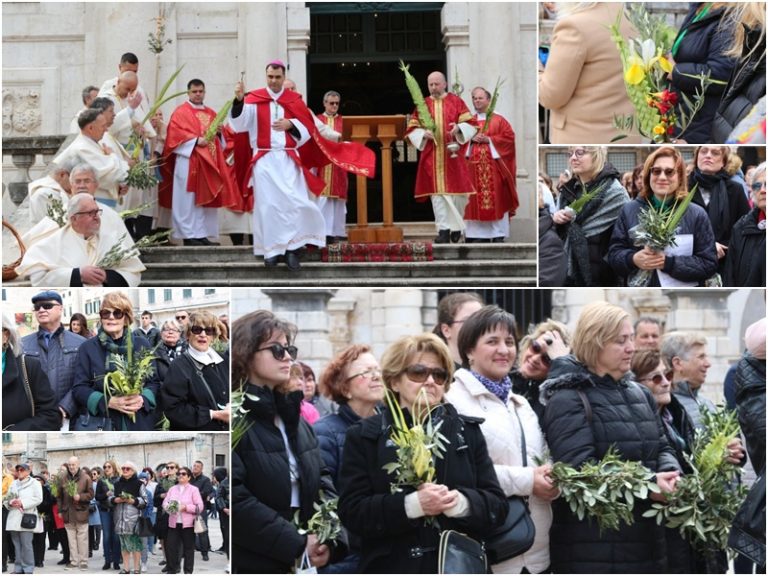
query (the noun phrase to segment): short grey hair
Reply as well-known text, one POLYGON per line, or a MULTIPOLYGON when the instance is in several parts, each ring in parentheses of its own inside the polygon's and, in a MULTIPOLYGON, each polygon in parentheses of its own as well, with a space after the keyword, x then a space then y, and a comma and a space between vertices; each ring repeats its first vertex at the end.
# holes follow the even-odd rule
POLYGON ((98 183, 98 179, 96 171, 90 164, 80 161, 72 167, 69 172, 71 178, 80 173, 85 172, 90 172, 94 178, 98 183))
POLYGON ((766 162, 763 162, 756 167, 752 177, 752 181, 754 182, 756 178, 760 175, 761 175, 765 176, 766 170, 766 162))
POLYGON ((695 332, 673 331, 664 336, 660 347, 662 359, 667 367, 671 369, 673 365, 672 361, 674 357, 678 357, 684 360, 688 360, 690 353, 694 347, 707 345, 707 340, 702 334, 695 332))
POLYGON ((95 86, 91 85, 85 87, 82 92, 82 100, 84 105, 85 105, 87 100, 90 96, 90 93, 94 90, 98 92, 99 88, 95 86))
POLYGON ((2 329, 8 332, 8 339, 7 348, 11 350, 14 356, 19 356, 22 352, 18 332, 15 323, 8 312, 3 312, 2 319, 3 324, 2 329))
POLYGON ((174 329, 180 333, 180 335, 182 330, 179 324, 174 320, 172 319, 171 319, 164 321, 161 327, 161 332, 164 331, 168 328, 174 329))
POLYGON ((325 101, 330 97, 337 97, 340 99, 341 97, 339 92, 333 90, 329 90, 324 94, 323 98, 323 102, 327 102, 325 101))
POLYGON ((79 211, 81 203, 87 199, 94 200, 93 196, 87 193, 78 193, 71 197, 68 207, 67 212, 68 217, 70 218, 79 211))

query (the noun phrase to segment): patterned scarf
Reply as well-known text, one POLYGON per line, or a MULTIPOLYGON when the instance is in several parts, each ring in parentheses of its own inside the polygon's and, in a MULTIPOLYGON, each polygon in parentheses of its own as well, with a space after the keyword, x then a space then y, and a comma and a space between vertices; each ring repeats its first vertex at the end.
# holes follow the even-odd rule
POLYGON ((125 329, 122 337, 117 340, 115 340, 100 327, 97 334, 98 341, 105 352, 105 369, 107 373, 116 370, 114 363, 114 356, 117 355, 127 357, 127 345, 126 336, 130 333, 125 329))
POLYGON ((486 387, 486 389, 497 397, 505 404, 507 403, 512 384, 511 380, 508 375, 499 381, 495 381, 484 376, 472 370, 471 374, 482 384, 486 387))

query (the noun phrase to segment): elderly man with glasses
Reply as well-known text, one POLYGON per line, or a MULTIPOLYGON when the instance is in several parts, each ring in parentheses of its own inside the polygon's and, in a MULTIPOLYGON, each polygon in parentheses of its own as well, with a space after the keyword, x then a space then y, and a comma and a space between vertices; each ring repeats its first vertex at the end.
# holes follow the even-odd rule
POLYGON ((120 230, 101 225, 102 210, 90 194, 78 193, 71 198, 67 211, 70 221, 51 235, 33 245, 25 255, 18 270, 19 276, 29 276, 33 286, 47 285, 80 287, 85 286, 122 287, 138 285, 145 267, 139 259, 132 240, 127 234, 120 234, 120 230))
POLYGON ((38 331, 23 337, 21 343, 24 354, 36 358, 47 376, 54 393, 62 421, 61 431, 69 431, 69 420, 76 411, 76 404, 72 394, 74 379, 74 367, 80 345, 87 340, 81 336, 65 329, 61 321, 63 308, 61 295, 53 290, 46 290, 31 297, 35 318, 38 324, 38 331))

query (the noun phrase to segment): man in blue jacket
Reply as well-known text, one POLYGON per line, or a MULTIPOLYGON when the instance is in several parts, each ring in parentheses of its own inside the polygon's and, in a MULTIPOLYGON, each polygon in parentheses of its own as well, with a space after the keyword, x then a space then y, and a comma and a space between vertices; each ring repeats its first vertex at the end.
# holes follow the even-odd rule
POLYGON ((31 300, 38 325, 38 331, 22 338, 21 342, 24 353, 38 359, 51 384, 62 419, 62 432, 70 429, 70 419, 75 418, 77 413, 76 403, 71 392, 74 382, 74 368, 79 347, 86 339, 79 335, 65 329, 61 322, 63 308, 61 294, 52 290, 46 290, 35 295, 31 300))

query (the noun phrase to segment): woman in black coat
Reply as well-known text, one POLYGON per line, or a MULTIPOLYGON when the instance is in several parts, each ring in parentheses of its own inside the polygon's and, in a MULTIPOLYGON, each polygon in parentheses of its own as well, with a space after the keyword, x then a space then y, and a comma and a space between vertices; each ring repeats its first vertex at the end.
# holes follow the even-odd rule
POLYGON ((37 359, 23 354, 15 325, 9 316, 4 313, 2 331, 3 335, 2 350, 2 429, 10 431, 57 431, 61 425, 61 420, 55 397, 47 376, 37 359))
MULTIPOLYGON (((583 308, 572 337, 572 355, 560 357, 553 360, 548 379, 542 386, 542 399, 546 406, 543 427, 553 460, 578 468, 587 461, 601 459, 612 445, 625 460, 638 461, 656 473, 656 482, 664 492, 673 492, 680 467, 668 442, 653 399, 647 389, 633 382, 629 376, 630 364, 634 351, 633 329, 627 312, 617 306, 602 302, 594 302, 583 308)), ((562 498, 552 502, 554 519, 550 535, 551 566, 554 573, 660 573, 666 571, 667 563, 664 528, 657 525, 655 519, 643 518, 642 514, 650 508, 650 500, 637 500, 633 509, 634 525, 621 524, 618 530, 606 530, 601 533, 596 523, 585 518, 581 521, 562 498)))
POLYGON ((718 261, 718 272, 723 274, 725 266, 725 259, 730 242, 732 229, 737 221, 751 209, 741 184, 731 179, 725 168, 728 164, 730 149, 726 146, 701 146, 694 149, 694 169, 689 176, 688 183, 689 190, 693 190, 693 186, 697 185, 692 202, 705 209, 709 218, 715 238, 718 261))
POLYGON ((698 89, 700 92, 700 80, 694 76, 710 75, 710 79, 715 81, 708 86, 704 94, 704 104, 691 121, 684 133, 678 135, 689 143, 702 144, 710 142, 711 126, 727 81, 736 63, 734 58, 726 55, 734 33, 733 22, 725 18, 726 3, 691 3, 689 11, 680 28, 671 50, 671 61, 674 66, 672 72, 668 76, 673 90, 681 92, 693 100, 698 89))
POLYGON ((181 336, 181 328, 175 320, 168 320, 162 324, 160 332, 160 341, 155 350, 158 380, 162 383, 170 366, 174 360, 182 355, 187 350, 188 346, 187 342, 181 336))
POLYGON ((453 362, 447 347, 434 333, 400 338, 389 347, 382 357, 383 378, 386 386, 395 394, 410 427, 412 420, 412 409, 423 389, 430 411, 426 416, 435 424, 442 422, 440 432, 448 439, 442 458, 432 458, 436 471, 433 481, 423 482, 417 486, 406 485, 393 494, 394 476, 383 469, 385 465, 396 461, 395 448, 391 440, 393 417, 388 409, 348 428, 343 456, 340 481, 339 515, 345 527, 361 539, 361 557, 359 569, 361 573, 436 573, 438 569, 438 550, 441 530, 454 529, 480 541, 505 520, 507 511, 506 497, 499 484, 479 423, 479 419, 460 416, 452 405, 442 401, 452 379, 453 362))
POLYGON ((733 39, 728 51, 729 55, 738 56, 738 62, 734 69, 719 105, 713 122, 711 143, 725 143, 737 125, 752 109, 761 97, 766 96, 766 81, 765 58, 766 47, 765 24, 765 6, 759 2, 744 2, 730 5, 727 18, 731 18, 735 23, 733 39))
POLYGON ((766 287, 766 232, 765 228, 766 216, 766 164, 762 163, 756 168, 752 181, 752 192, 755 199, 755 205, 753 209, 738 220, 732 230, 730 243, 726 258, 726 264, 723 280, 724 286, 737 287, 766 287))
POLYGON ((73 395, 79 407, 79 412, 100 420, 105 417, 110 417, 113 431, 153 431, 159 416, 156 408, 159 385, 156 375, 155 363, 152 359, 152 372, 145 378, 141 393, 122 396, 113 395, 107 398, 104 393, 104 375, 116 369, 115 356, 127 357, 128 342, 130 338, 134 361, 152 351, 148 341, 141 336, 132 334, 130 327, 133 321, 133 307, 129 298, 122 292, 110 292, 105 295, 101 303, 100 316, 102 323, 97 335, 80 346, 74 372, 73 395))
POLYGON ((336 493, 329 475, 325 472, 317 440, 310 425, 299 415, 303 392, 282 393, 289 383, 291 365, 299 352, 292 343, 297 331, 295 326, 276 317, 269 311, 255 311, 234 321, 232 330, 233 382, 244 382, 246 418, 250 426, 232 452, 231 504, 235 512, 232 516, 233 573, 289 573, 306 553, 312 566, 323 567, 333 558, 341 558, 345 552, 345 545, 318 544, 316 534, 300 534, 292 521, 296 512, 304 526, 314 513, 313 505, 320 500, 322 490, 326 498, 332 498, 336 493))
POLYGON ((212 347, 213 340, 220 334, 216 316, 206 311, 195 311, 190 314, 185 336, 189 344, 187 351, 179 357, 175 359, 168 370, 160 391, 160 406, 170 422, 170 430, 228 431, 230 415, 229 405, 229 371, 228 352, 223 359, 212 347))
POLYGON ((679 225, 676 241, 678 250, 688 245, 690 254, 668 254, 673 251, 669 248, 663 252, 657 252, 648 246, 642 247, 636 245, 631 230, 638 225, 640 213, 651 208, 661 211, 674 210, 674 202, 682 202, 688 194, 685 185, 685 172, 682 156, 674 147, 659 147, 647 157, 644 166, 644 187, 636 198, 624 206, 614 228, 607 256, 608 262, 618 275, 630 286, 661 286, 665 274, 677 281, 684 282, 691 286, 702 285, 716 272, 717 263, 714 239, 711 226, 704 210, 692 202, 688 206, 679 225))

